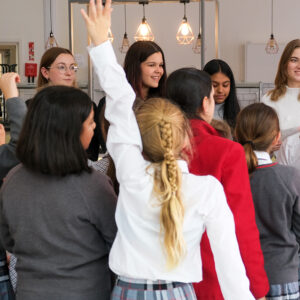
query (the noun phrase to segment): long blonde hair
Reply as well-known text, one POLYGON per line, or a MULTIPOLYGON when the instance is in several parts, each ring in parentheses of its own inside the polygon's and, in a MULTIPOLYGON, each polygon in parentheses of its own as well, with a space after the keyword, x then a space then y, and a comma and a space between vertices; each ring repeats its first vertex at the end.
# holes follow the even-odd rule
POLYGON ((185 251, 185 244, 183 234, 184 207, 182 202, 181 193, 181 173, 176 160, 183 155, 185 146, 189 145, 190 130, 188 121, 178 107, 167 100, 162 98, 151 98, 146 101, 137 109, 136 114, 137 121, 140 129, 143 145, 143 151, 146 158, 151 162, 155 169, 154 178, 154 186, 153 191, 158 198, 161 206, 160 221, 161 234, 163 237, 163 242, 167 258, 167 265, 168 269, 176 267, 184 255, 185 251))
MULTIPOLYGON (((278 101, 286 92, 286 86, 288 82, 287 66, 289 61, 293 53, 296 48, 300 48, 300 39, 297 39, 290 41, 286 46, 282 54, 279 62, 278 67, 277 73, 275 79, 275 88, 267 93, 270 95, 270 99, 273 101, 278 101)), ((298 99, 300 102, 300 94, 299 92, 298 99)))
POLYGON ((279 120, 277 114, 273 108, 262 103, 255 103, 246 107, 238 114, 236 126, 235 130, 235 134, 238 142, 243 145, 246 156, 249 174, 255 171, 258 164, 257 158, 253 150, 262 151, 267 151, 276 137, 280 130, 279 125, 279 120))

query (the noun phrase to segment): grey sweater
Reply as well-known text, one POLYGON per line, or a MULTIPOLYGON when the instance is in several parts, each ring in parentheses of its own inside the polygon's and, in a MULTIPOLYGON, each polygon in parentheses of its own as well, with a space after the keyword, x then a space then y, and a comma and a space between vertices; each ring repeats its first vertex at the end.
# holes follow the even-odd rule
POLYGON ((108 178, 104 175, 94 171, 90 174, 85 172, 80 175, 70 175, 63 177, 57 177, 33 173, 20 164, 9 173, 0 192, 0 240, 8 250, 14 254, 18 260, 16 268, 18 275, 18 280, 16 296, 18 300, 106 300, 110 299, 111 285, 108 264, 108 254, 117 230, 114 217, 116 202, 116 197, 108 178))
POLYGON ((278 284, 292 282, 298 282, 298 270, 299 262, 298 255, 300 239, 300 172, 296 169, 292 167, 275 164, 261 166, 257 169, 250 178, 251 187, 255 209, 257 225, 260 233, 260 239, 265 261, 265 268, 270 284, 278 284))

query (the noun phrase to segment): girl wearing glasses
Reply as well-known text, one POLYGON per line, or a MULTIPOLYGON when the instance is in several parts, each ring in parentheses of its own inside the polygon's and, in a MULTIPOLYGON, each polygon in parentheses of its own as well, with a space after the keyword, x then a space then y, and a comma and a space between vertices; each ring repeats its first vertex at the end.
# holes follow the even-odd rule
POLYGON ((47 50, 42 57, 40 64, 38 79, 38 90, 46 85, 57 85, 72 86, 76 86, 76 74, 78 67, 76 63, 72 53, 67 49, 62 48, 58 47, 54 47, 47 50))

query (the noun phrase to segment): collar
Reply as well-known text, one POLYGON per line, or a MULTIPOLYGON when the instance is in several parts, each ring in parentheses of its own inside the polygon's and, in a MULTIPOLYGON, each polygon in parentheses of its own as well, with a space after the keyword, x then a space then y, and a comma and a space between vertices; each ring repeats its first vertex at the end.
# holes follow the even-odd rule
POLYGON ((211 135, 220 136, 218 132, 208 123, 207 122, 200 119, 191 119, 190 122, 194 136, 195 137, 201 134, 207 135, 211 135))
POLYGON ((273 163, 268 152, 262 151, 258 151, 254 150, 254 152, 258 160, 258 166, 263 165, 271 164, 273 163))
POLYGON ((189 173, 188 165, 186 161, 182 160, 177 160, 178 165, 182 173, 189 173))

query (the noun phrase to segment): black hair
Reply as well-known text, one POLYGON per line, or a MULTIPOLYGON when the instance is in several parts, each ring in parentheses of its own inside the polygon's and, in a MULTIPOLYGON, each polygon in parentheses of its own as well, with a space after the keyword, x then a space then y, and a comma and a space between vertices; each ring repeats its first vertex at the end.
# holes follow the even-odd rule
POLYGON ((80 137, 83 123, 88 117, 92 109, 92 102, 88 95, 80 90, 72 87, 60 86, 52 86, 44 89, 37 93, 33 99, 29 107, 19 139, 16 151, 18 159, 22 162, 24 166, 31 170, 45 174, 60 176, 64 176, 70 174, 78 174, 84 171, 91 172, 91 170, 88 166, 86 153, 81 143, 80 137))
POLYGON ((220 72, 222 73, 230 79, 230 91, 228 96, 225 100, 224 109, 224 120, 226 120, 229 125, 233 128, 235 127, 237 114, 239 113, 240 109, 236 93, 236 89, 234 76, 232 71, 228 64, 224 61, 219 59, 214 59, 210 61, 204 66, 203 71, 207 72, 210 76, 220 72))
POLYGON ((179 105, 180 107, 186 114, 189 119, 195 118, 199 118, 198 114, 199 108, 202 109, 203 99, 207 96, 209 99, 212 89, 212 83, 210 77, 206 72, 199 70, 195 68, 182 68, 175 71, 170 74, 167 80, 166 87, 166 91, 167 97, 179 105))

